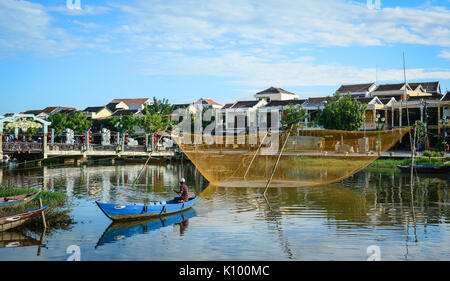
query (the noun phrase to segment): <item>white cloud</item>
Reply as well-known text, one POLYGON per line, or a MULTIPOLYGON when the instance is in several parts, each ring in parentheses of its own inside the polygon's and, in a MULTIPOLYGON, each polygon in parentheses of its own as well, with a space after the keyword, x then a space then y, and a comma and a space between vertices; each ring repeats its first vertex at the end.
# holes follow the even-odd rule
POLYGON ((48 56, 53 56, 81 47, 81 39, 70 35, 62 28, 53 27, 51 23, 52 19, 42 5, 24 1, 6 0, 2 0, 0 3, 0 51, 3 55, 20 53, 21 52, 30 52, 36 54, 48 56))
POLYGON ((110 11, 111 9, 110 7, 102 6, 87 5, 83 5, 83 1, 81 1, 81 5, 80 9, 71 9, 67 7, 67 5, 60 6, 56 6, 48 7, 47 10, 51 12, 58 12, 67 15, 72 15, 76 16, 85 15, 97 15, 104 14, 110 11))
POLYGON ((398 43, 450 46, 450 11, 445 8, 438 7, 408 8, 385 8, 378 10, 369 10, 365 4, 340 0, 307 1, 309 0, 293 1, 284 0, 255 2, 246 0, 212 1, 153 1, 135 0, 132 5, 110 4, 128 15, 128 32, 157 34, 162 41, 178 44, 194 41, 201 42, 208 48, 214 43, 230 46, 227 41, 239 42, 240 45, 254 44, 285 45, 307 43, 326 46, 373 46, 398 43))
MULTIPOLYGON (((314 64, 311 58, 305 59, 301 58, 283 61, 271 61, 248 55, 244 55, 239 52, 226 52, 218 56, 212 57, 197 57, 168 54, 157 54, 146 61, 141 71, 149 75, 204 75, 229 77, 235 84, 254 87, 264 85, 303 86, 329 86, 347 83, 362 83, 376 80, 376 68, 360 68, 353 66, 334 64, 314 64)), ((450 79, 450 71, 428 71, 424 69, 407 69, 407 80, 432 79, 450 79)), ((378 81, 403 81, 403 69, 388 69, 386 70, 378 70, 378 81)))
POLYGON ((446 50, 441 51, 438 56, 445 59, 450 59, 450 51, 446 50))

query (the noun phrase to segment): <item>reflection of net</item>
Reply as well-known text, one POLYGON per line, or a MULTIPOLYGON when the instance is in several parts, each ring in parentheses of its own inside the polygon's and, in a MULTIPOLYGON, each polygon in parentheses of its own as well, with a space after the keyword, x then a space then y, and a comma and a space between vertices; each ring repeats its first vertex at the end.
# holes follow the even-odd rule
POLYGON ((391 130, 381 131, 360 131, 314 130, 304 129, 299 131, 298 135, 291 135, 286 141, 286 136, 268 135, 225 136, 203 137, 203 142, 197 144, 202 137, 198 135, 183 134, 175 139, 182 150, 207 180, 212 184, 222 186, 244 186, 265 187, 284 143, 286 142, 270 186, 308 186, 321 185, 334 182, 350 176, 368 165, 393 145, 408 132, 409 128, 391 130))

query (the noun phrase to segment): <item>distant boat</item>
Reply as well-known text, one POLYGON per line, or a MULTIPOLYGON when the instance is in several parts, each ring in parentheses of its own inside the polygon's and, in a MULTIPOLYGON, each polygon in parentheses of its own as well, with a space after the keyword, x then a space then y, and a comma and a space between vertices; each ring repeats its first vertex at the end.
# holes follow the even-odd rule
POLYGON ((197 215, 193 208, 174 214, 161 217, 154 217, 148 220, 121 221, 116 221, 111 223, 105 231, 97 243, 96 247, 109 243, 114 243, 125 238, 134 236, 135 235, 144 234, 150 231, 152 231, 178 223, 181 223, 197 215))
MULTIPOLYGON (((421 173, 449 173, 450 171, 450 166, 446 166, 426 165, 414 165, 414 171, 421 173)), ((402 170, 402 172, 410 172, 411 170, 411 165, 397 165, 398 168, 402 170)))
POLYGON ((151 217, 165 216, 166 215, 182 211, 192 207, 198 197, 198 196, 189 198, 189 202, 181 203, 177 203, 173 200, 146 203, 144 204, 134 204, 130 205, 116 204, 103 203, 96 201, 96 203, 105 215, 112 220, 135 219, 139 219, 151 217))
POLYGON ((12 215, 1 216, 0 219, 0 231, 4 231, 18 226, 21 225, 37 215, 41 214, 48 206, 49 205, 46 205, 42 207, 41 208, 27 211, 23 213, 14 214, 12 215))
POLYGON ((0 209, 6 207, 15 207, 24 204, 33 200, 33 199, 37 197, 40 192, 41 191, 37 191, 37 192, 26 194, 14 196, 1 197, 0 200, 0 209))

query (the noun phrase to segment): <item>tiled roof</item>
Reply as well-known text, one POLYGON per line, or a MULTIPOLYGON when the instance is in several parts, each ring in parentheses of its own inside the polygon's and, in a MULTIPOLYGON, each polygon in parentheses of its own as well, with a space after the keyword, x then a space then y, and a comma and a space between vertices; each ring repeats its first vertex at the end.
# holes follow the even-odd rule
POLYGON ((218 103, 211 99, 207 98, 202 98, 201 101, 202 99, 202 104, 209 104, 213 105, 222 106, 222 105, 218 103))
POLYGON ((24 114, 30 114, 37 115, 43 112, 43 110, 27 110, 29 111, 25 111, 24 114))
POLYGON ((446 95, 442 97, 441 101, 450 101, 450 91, 446 91, 448 92, 445 94, 446 95))
MULTIPOLYGON (((406 85, 403 83, 399 83, 401 84, 390 84, 378 85, 374 92, 382 91, 396 91, 401 90, 404 85, 406 85)), ((374 94, 376 93, 372 93, 374 94)))
POLYGON ((232 107, 234 103, 227 103, 229 104, 225 104, 222 108, 223 109, 231 108, 232 107))
POLYGON ((189 107, 190 104, 174 104, 174 110, 181 108, 185 108, 189 107))
POLYGON ((114 99, 110 102, 112 103, 116 103, 123 102, 127 104, 127 105, 134 104, 143 104, 150 100, 149 98, 139 98, 135 99, 114 99))
POLYGON ((295 95, 294 93, 287 91, 281 88, 279 88, 271 87, 267 89, 256 93, 256 95, 261 94, 271 94, 275 93, 276 94, 280 93, 287 94, 295 95))
POLYGON ((256 105, 259 101, 260 100, 253 100, 251 101, 239 101, 234 104, 231 108, 243 108, 252 107, 256 105))
POLYGON ((125 115, 134 114, 137 112, 138 112, 138 110, 126 109, 122 109, 118 110, 112 114, 113 118, 115 116, 121 116, 125 115))
POLYGON ((369 88, 375 83, 369 83, 365 84, 361 84, 345 85, 341 85, 339 89, 337 91, 341 93, 354 92, 360 92, 369 91, 369 88))
POLYGON ((92 112, 96 113, 100 111, 106 107, 103 106, 98 106, 94 107, 88 107, 82 111, 86 112, 92 112))
POLYGON ((117 104, 119 104, 119 102, 112 102, 108 103, 105 107, 109 109, 111 112, 114 112, 116 109, 117 104))
POLYGON ((326 101, 327 97, 317 97, 313 98, 308 98, 307 102, 305 103, 312 104, 316 104, 321 103, 325 101, 326 101))
POLYGON ((426 92, 432 93, 433 92, 437 93, 440 92, 439 85, 439 81, 435 81, 437 82, 420 82, 408 83, 413 89, 417 88, 420 84, 426 92))
POLYGON ((270 101, 265 107, 283 106, 291 105, 289 104, 296 105, 300 105, 304 103, 305 103, 306 100, 304 99, 300 100, 287 100, 277 101, 279 100, 274 101, 270 101))

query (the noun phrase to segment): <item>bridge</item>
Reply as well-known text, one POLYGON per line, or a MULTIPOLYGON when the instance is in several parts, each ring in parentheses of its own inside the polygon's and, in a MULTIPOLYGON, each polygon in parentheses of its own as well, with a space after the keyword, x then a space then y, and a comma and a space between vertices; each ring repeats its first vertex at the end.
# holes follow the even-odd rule
MULTIPOLYGON (((151 145, 147 144, 141 145, 134 143, 136 145, 126 144, 125 136, 120 137, 120 141, 117 139, 114 144, 110 144, 111 137, 108 132, 107 137, 104 138, 110 140, 101 144, 91 143, 90 139, 85 141, 75 141, 72 130, 72 137, 66 134, 65 139, 65 143, 56 143, 52 137, 54 134, 48 130, 49 122, 30 114, 15 114, 8 117, 0 116, 0 160, 2 160, 4 155, 8 155, 12 156, 20 161, 43 159, 50 157, 57 157, 77 159, 98 158, 119 158, 142 157, 154 157, 165 158, 177 156, 180 152, 177 147, 166 147, 159 142, 151 145), (26 142, 23 134, 20 142, 19 139, 19 129, 25 134, 27 130, 35 129, 39 130, 38 138, 33 141, 31 137, 26 142), (4 123, 9 130, 14 129, 15 138, 3 138, 4 123)), ((102 132, 102 138, 104 137, 102 132)))
POLYGON ((117 158, 144 157, 157 157, 170 158, 176 156, 178 152, 178 149, 159 146, 152 150, 151 148, 144 145, 129 146, 116 144, 107 145, 93 144, 87 146, 80 144, 72 144, 58 143, 48 144, 32 142, 2 142, 0 154, 7 154, 24 160, 35 159, 45 159, 49 157, 60 157, 77 159, 86 158, 106 158, 104 157, 117 158))

